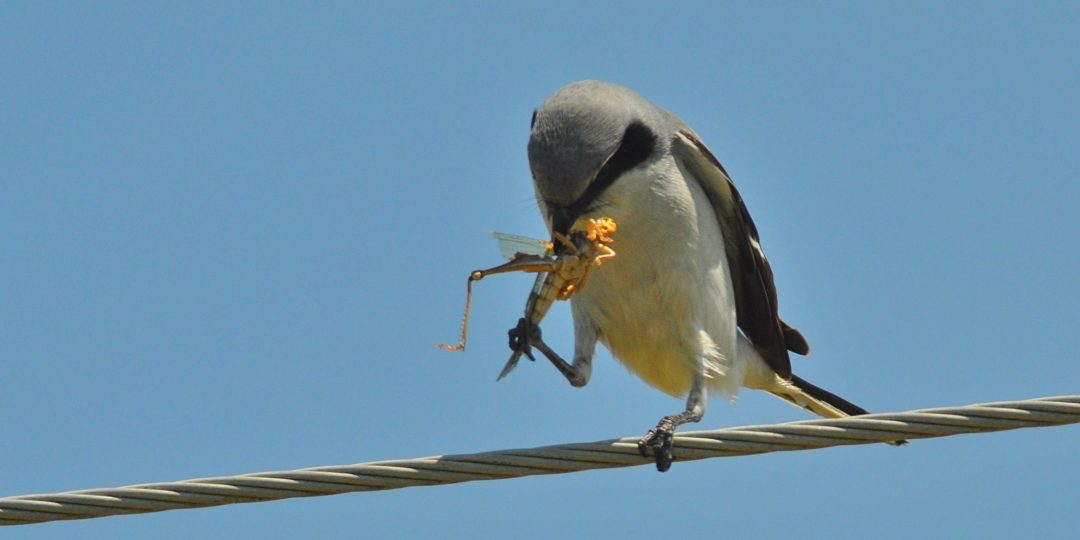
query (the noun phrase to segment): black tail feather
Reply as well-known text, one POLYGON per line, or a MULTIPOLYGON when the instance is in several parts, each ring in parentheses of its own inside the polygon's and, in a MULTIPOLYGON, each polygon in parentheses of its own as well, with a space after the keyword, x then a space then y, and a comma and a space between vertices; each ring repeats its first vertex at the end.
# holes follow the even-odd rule
POLYGON ((868 414, 868 411, 846 400, 795 375, 792 375, 791 383, 811 397, 821 401, 837 409, 846 414, 853 416, 868 414))
MULTIPOLYGON (((814 399, 824 403, 850 416, 856 416, 869 414, 868 411, 848 401, 797 376, 792 375, 791 383, 808 396, 814 399)), ((890 441, 887 443, 896 446, 901 446, 906 445, 909 441, 902 440, 890 441)), ((800 404, 791 397, 778 394, 777 395, 797 405, 800 404)))

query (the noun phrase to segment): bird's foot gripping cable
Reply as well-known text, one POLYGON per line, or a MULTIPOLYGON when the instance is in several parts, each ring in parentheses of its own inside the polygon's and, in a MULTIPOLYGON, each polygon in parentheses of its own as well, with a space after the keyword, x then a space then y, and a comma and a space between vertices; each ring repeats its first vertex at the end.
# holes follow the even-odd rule
POLYGON ((651 429, 638 442, 638 449, 643 457, 648 457, 651 453, 655 459, 657 470, 665 473, 670 467, 674 459, 672 452, 673 438, 675 427, 672 421, 665 417, 658 425, 651 429))
POLYGON ((685 423, 696 422, 700 420, 702 416, 701 411, 688 410, 681 413, 663 417, 654 428, 650 429, 638 442, 638 449, 643 457, 648 457, 651 452, 655 459, 656 467, 659 472, 666 472, 674 460, 672 449, 673 445, 673 437, 676 429, 685 423))

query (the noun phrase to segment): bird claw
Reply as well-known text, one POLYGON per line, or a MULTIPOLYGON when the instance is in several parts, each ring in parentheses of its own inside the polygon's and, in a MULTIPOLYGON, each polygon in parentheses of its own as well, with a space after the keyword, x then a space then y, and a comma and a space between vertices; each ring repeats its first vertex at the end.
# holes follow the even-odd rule
POLYGON ((540 330, 538 326, 529 324, 525 318, 520 318, 516 327, 512 328, 508 331, 509 343, 509 347, 514 353, 525 354, 531 361, 535 361, 532 351, 531 342, 540 337, 540 330))
POLYGON ((675 427, 672 421, 665 418, 638 441, 638 449, 643 457, 648 457, 651 452, 655 459, 656 467, 659 472, 666 472, 674 461, 672 450, 675 427))
POLYGON ((507 376, 516 366, 520 358, 523 354, 531 361, 535 362, 535 358, 532 352, 532 339, 539 339, 540 333, 539 327, 534 325, 529 324, 525 318, 520 318, 517 325, 508 331, 509 344, 512 354, 504 366, 496 380, 500 380, 507 376))

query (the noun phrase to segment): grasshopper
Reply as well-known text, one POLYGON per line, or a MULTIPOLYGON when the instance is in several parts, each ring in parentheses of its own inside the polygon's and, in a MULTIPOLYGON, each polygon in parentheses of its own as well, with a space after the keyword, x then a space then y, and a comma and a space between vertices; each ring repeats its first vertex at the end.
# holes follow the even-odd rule
POLYGON ((466 345, 473 283, 490 275, 511 272, 526 272, 539 274, 526 302, 524 315, 509 332, 509 343, 512 353, 496 380, 502 379, 515 368, 522 355, 535 360, 530 348, 535 346, 561 370, 566 363, 541 339, 539 324, 556 300, 565 300, 584 287, 593 268, 616 255, 608 244, 613 242, 611 236, 616 230, 614 219, 604 218, 579 220, 570 230, 569 236, 554 231, 552 241, 548 242, 502 233, 493 233, 500 242, 504 256, 511 253, 509 262, 495 267, 472 271, 468 277, 466 301, 459 343, 452 345, 440 342, 439 347, 449 351, 462 351, 466 345), (513 250, 509 246, 520 248, 513 250))

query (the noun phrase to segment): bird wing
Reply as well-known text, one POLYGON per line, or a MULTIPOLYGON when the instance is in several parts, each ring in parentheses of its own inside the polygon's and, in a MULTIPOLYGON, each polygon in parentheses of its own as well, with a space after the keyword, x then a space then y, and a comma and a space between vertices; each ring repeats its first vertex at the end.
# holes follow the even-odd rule
POLYGON ((733 182, 717 159, 690 129, 681 129, 676 134, 672 143, 672 150, 677 160, 700 184, 712 204, 722 231, 735 295, 738 326, 774 371, 783 378, 790 380, 792 373, 788 351, 806 355, 810 348, 802 335, 779 317, 776 291, 772 270, 761 248, 757 230, 733 182))

